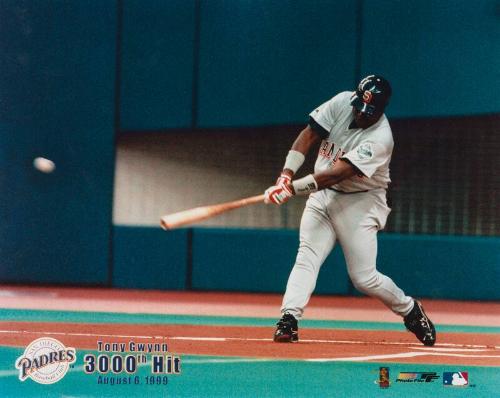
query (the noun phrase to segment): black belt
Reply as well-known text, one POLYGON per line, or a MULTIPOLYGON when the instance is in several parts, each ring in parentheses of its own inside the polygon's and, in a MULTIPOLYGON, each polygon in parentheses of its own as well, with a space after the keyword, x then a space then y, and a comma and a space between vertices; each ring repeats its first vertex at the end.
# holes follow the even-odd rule
POLYGON ((368 192, 369 190, 358 191, 348 192, 343 191, 330 187, 326 189, 332 190, 336 192, 346 194, 350 194, 359 193, 368 192))

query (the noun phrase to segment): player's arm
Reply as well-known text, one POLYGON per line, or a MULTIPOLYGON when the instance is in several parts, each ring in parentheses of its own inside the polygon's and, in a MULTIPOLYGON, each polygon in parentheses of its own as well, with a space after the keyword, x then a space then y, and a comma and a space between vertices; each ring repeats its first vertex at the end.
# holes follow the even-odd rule
POLYGON ((392 150, 392 143, 374 142, 367 141, 362 143, 344 155, 336 162, 332 168, 315 174, 310 174, 303 178, 293 181, 290 185, 290 190, 292 194, 303 195, 320 190, 339 183, 344 180, 352 177, 356 175, 370 178, 380 166, 387 162, 390 157, 392 150))
POLYGON ((295 140, 287 156, 283 170, 283 173, 285 173, 292 177, 302 165, 305 159, 305 157, 309 152, 311 148, 321 141, 322 136, 309 124, 301 131, 295 140))
POLYGON ((318 173, 310 174, 298 180, 293 181, 288 186, 293 195, 304 195, 327 188, 353 176, 363 174, 347 159, 339 159, 332 168, 318 173))
POLYGON ((322 172, 313 174, 313 178, 315 179, 317 186, 317 191, 331 186, 337 184, 346 179, 353 177, 353 176, 362 174, 349 160, 341 158, 332 168, 322 172))
POLYGON ((323 137, 323 135, 316 130, 313 122, 310 122, 299 134, 295 140, 287 156, 283 169, 274 186, 269 187, 265 192, 265 203, 272 203, 280 205, 286 202, 293 194, 290 188, 291 186, 291 181, 293 176, 305 161, 305 157, 313 146, 320 142, 323 137))
MULTIPOLYGON (((323 189, 336 184, 355 175, 362 175, 359 169, 350 162, 349 159, 342 158, 335 163, 333 167, 325 171, 309 175, 292 183, 291 178, 283 182, 291 193, 292 195, 299 194, 304 194, 323 189)), ((304 147, 308 150, 315 144, 328 136, 328 132, 311 117, 309 125, 302 132, 292 147, 292 149, 302 150, 304 147)), ((284 172, 288 172, 285 168, 284 172)), ((290 176, 292 178, 293 172, 290 176)))

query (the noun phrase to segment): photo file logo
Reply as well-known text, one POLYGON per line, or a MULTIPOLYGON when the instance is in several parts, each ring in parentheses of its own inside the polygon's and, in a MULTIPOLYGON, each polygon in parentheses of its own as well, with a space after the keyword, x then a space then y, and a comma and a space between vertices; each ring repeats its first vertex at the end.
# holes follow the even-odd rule
POLYGON ((396 382, 403 383, 428 383, 432 382, 440 377, 436 372, 399 372, 398 378, 397 378, 396 382))

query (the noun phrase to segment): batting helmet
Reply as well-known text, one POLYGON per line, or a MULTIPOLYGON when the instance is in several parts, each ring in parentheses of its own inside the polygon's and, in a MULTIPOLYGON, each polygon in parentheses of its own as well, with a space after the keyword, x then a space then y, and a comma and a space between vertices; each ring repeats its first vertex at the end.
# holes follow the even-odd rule
POLYGON ((370 75, 361 80, 356 90, 352 94, 350 102, 352 106, 361 112, 371 116, 376 112, 383 111, 387 104, 392 93, 391 87, 388 81, 380 75, 370 75))

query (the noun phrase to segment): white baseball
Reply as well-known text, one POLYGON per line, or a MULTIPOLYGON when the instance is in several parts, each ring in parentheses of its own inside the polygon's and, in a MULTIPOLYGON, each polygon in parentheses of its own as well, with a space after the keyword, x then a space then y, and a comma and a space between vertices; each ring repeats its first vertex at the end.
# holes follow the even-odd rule
POLYGON ((54 171, 55 169, 55 163, 52 161, 43 157, 38 157, 33 160, 33 166, 38 170, 44 173, 50 173, 54 171))

